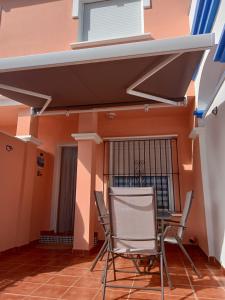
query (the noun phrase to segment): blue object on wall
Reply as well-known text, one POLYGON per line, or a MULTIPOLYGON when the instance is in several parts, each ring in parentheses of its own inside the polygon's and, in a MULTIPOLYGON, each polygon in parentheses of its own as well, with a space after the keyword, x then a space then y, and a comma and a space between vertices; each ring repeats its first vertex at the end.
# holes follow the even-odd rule
POLYGON ((192 31, 191 31, 193 35, 199 34, 210 33, 220 4, 220 0, 198 0, 196 7, 193 23, 192 27, 192 31))
POLYGON ((199 109, 197 108, 193 113, 193 115, 197 117, 198 118, 203 118, 203 117, 205 110, 201 109, 199 109))
POLYGON ((214 56, 214 61, 221 62, 221 63, 225 63, 225 25, 224 23, 223 31, 222 31, 220 39, 214 56))

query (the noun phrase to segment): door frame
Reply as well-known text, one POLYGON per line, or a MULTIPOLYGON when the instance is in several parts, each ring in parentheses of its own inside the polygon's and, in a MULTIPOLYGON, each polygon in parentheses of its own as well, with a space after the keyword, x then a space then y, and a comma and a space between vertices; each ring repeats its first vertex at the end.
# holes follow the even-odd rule
POLYGON ((57 232, 57 228, 58 210, 58 204, 59 196, 60 182, 61 164, 61 160, 62 148, 65 147, 73 147, 78 148, 77 142, 73 142, 75 143, 58 144, 56 147, 55 157, 53 173, 53 178, 52 193, 51 210, 51 214, 50 229, 55 231, 53 232, 57 232))

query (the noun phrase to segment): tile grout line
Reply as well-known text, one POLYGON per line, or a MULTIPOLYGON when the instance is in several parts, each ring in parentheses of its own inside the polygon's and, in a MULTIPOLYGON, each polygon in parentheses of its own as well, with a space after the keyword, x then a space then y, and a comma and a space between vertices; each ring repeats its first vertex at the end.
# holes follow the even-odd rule
POLYGON ((33 293, 46 284, 48 284, 48 282, 54 277, 49 278, 45 283, 43 283, 38 287, 33 290, 30 294, 31 295, 26 295, 28 296, 32 296, 33 294, 33 293))
POLYGON ((216 278, 216 280, 221 288, 223 288, 224 291, 225 289, 225 287, 224 286, 217 277, 215 273, 214 273, 212 269, 210 269, 206 264, 207 268, 213 277, 215 280, 216 278))
MULTIPOLYGON (((127 299, 130 299, 131 293, 133 290, 134 289, 130 288, 129 293, 127 299)), ((131 286, 132 288, 134 285, 135 280, 134 278, 131 286)), ((137 276, 137 274, 135 274, 135 279, 137 276)))
POLYGON ((195 300, 198 300, 198 298, 195 291, 194 286, 193 286, 188 272, 186 266, 183 261, 182 259, 182 261, 184 268, 186 274, 191 288, 194 296, 195 300))

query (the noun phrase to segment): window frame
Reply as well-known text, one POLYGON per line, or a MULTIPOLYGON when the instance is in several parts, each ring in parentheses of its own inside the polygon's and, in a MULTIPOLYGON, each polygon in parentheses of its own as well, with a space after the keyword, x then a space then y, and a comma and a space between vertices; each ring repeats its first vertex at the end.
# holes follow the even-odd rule
MULTIPOLYGON (((83 42, 82 35, 83 37, 83 24, 84 6, 85 4, 103 1, 107 1, 105 0, 73 0, 73 4, 72 17, 75 19, 79 19, 79 24, 78 31, 77 42, 83 42)), ((143 8, 142 13, 142 19, 141 21, 142 31, 140 34, 140 35, 144 35, 144 9, 151 8, 151 0, 141 0, 143 8)), ((93 42, 102 41, 100 40, 93 40, 89 41, 84 41, 87 42, 93 42)), ((132 37, 132 35, 126 36, 125 34, 125 36, 121 38, 128 38, 132 37)), ((118 38, 113 38, 116 39, 118 38)), ((102 40, 103 41, 106 39, 102 40)))
MULTIPOLYGON (((174 209, 176 200, 175 199, 175 195, 173 189, 173 177, 172 173, 167 173, 166 176, 168 180, 168 189, 169 211, 175 212, 174 209)), ((114 159, 113 149, 113 145, 111 142, 109 145, 109 174, 112 174, 114 159)), ((110 175, 109 178, 109 182, 108 180, 109 187, 113 187, 113 184, 114 176, 117 177, 114 175, 110 175)), ((145 137, 150 140, 159 139, 163 138, 163 136, 157 135, 155 136, 145 137)), ((177 140, 177 135, 169 135, 164 138, 171 139, 175 137, 177 140)), ((172 169, 172 162, 170 158, 168 162, 168 169, 172 169)), ((139 136, 141 137, 135 137, 130 140, 134 141, 136 140, 140 140, 144 137, 139 136)), ((131 178, 135 175, 130 174, 132 175, 118 175, 116 176, 122 177, 126 177, 130 176, 131 178)), ((123 141, 129 140, 130 139, 122 138, 120 139, 123 141)), ((171 151, 172 151, 172 149, 168 150, 171 151)), ((109 141, 110 143, 110 138, 109 141)))

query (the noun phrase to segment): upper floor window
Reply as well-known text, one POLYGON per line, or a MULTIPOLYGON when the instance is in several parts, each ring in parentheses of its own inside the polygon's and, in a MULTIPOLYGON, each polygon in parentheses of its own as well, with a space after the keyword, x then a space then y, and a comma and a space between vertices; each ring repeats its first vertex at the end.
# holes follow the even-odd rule
POLYGON ((108 0, 100 1, 96 0, 96 2, 84 2, 82 6, 82 10, 80 22, 80 41, 93 41, 127 37, 132 36, 139 35, 144 33, 143 14, 143 4, 142 0, 108 0))

